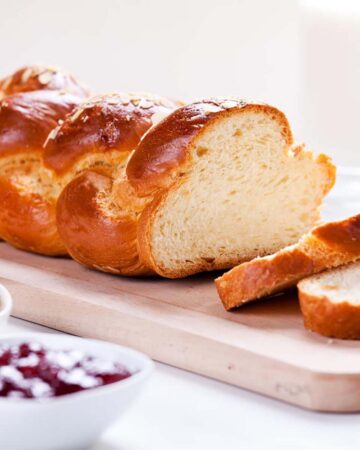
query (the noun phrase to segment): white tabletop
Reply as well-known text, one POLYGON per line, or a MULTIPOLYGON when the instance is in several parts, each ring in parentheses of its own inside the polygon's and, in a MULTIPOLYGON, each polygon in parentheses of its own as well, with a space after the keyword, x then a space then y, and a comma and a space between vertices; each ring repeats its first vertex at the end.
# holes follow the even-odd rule
MULTIPOLYGON (((353 450, 360 449, 359 414, 328 414, 311 412, 219 382, 158 363, 155 372, 146 388, 131 409, 101 437, 91 450, 230 450, 235 449, 254 450, 353 450)), ((11 318, 8 327, 4 332, 57 332, 22 320, 11 318)))

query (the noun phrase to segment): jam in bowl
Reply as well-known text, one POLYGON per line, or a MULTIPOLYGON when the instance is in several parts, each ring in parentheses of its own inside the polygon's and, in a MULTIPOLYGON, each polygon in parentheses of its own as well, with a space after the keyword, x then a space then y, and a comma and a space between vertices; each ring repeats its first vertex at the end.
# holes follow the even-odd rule
POLYGON ((0 449, 43 450, 57 450, 89 448, 102 432, 125 412, 143 388, 153 369, 153 363, 148 357, 132 349, 103 341, 81 338, 62 334, 42 333, 24 333, 17 335, 0 336, 0 416, 7 419, 0 422, 0 449))
POLYGON ((50 349, 36 342, 23 342, 15 345, 5 344, 0 344, 0 397, 25 398, 31 398, 42 399, 52 397, 56 397, 102 386, 129 378, 133 374, 121 363, 88 355, 84 352, 79 350, 66 350, 50 349))

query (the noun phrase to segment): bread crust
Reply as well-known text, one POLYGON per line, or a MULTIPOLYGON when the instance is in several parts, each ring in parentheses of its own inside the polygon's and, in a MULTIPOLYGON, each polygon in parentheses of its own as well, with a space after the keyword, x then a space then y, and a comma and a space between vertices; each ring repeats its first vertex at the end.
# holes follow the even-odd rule
POLYGON ((359 214, 340 221, 330 222, 316 228, 312 232, 313 236, 318 240, 322 242, 333 252, 338 252, 349 256, 354 255, 356 258, 360 256, 360 214, 359 214))
POLYGON ((161 113, 166 116, 177 104, 166 99, 149 94, 132 94, 114 93, 94 97, 79 105, 70 117, 55 130, 49 138, 44 153, 44 164, 60 176, 65 174, 81 158, 92 153, 106 153, 114 150, 128 153, 134 149, 148 129, 153 126, 161 113))
POLYGON ((255 300, 267 295, 274 294, 292 285, 292 280, 306 275, 310 273, 314 270, 314 264, 313 260, 300 250, 296 249, 286 252, 280 252, 274 256, 274 259, 270 264, 268 259, 264 258, 257 258, 249 262, 246 262, 236 267, 215 280, 216 286, 224 307, 228 310, 239 306, 252 300, 255 300))
POLYGON ((214 121, 225 115, 231 114, 234 110, 243 111, 264 111, 277 117, 282 127, 283 134, 289 146, 293 143, 293 138, 289 124, 284 114, 270 105, 248 101, 236 98, 227 98, 222 100, 212 99, 199 101, 179 108, 166 118, 149 132, 137 148, 127 167, 127 174, 129 182, 134 188, 139 196, 146 196, 155 195, 160 191, 169 188, 178 178, 179 173, 189 160, 192 141, 204 131, 214 121))
POLYGON ((256 259, 239 265, 215 280, 217 290, 225 309, 229 310, 243 304, 274 293, 295 285, 301 279, 324 270, 354 261, 360 257, 360 214, 341 221, 326 223, 316 227, 301 239, 299 243, 266 257, 256 259))
POLYGON ((326 337, 344 339, 360 339, 360 307, 352 304, 345 300, 340 303, 333 303, 325 296, 312 295, 303 288, 301 282, 298 284, 298 293, 301 311, 303 315, 305 328, 318 333, 326 337))
POLYGON ((57 206, 57 223, 59 232, 71 256, 79 262, 89 267, 108 272, 130 276, 143 276, 153 273, 151 269, 145 266, 139 258, 137 232, 139 211, 143 210, 142 201, 138 199, 126 179, 122 180, 121 175, 124 171, 122 167, 145 133, 162 117, 176 108, 177 103, 148 94, 116 94, 109 96, 103 96, 81 105, 74 113, 75 120, 70 117, 61 127, 45 152, 45 164, 60 177, 64 177, 81 157, 96 152, 104 162, 107 152, 116 151, 122 161, 116 165, 110 164, 98 165, 85 170, 66 186, 59 199, 57 206), (83 117, 87 118, 83 124, 83 117))
MULTIPOLYGON (((68 185, 63 192, 58 203, 58 228, 72 257, 87 266, 110 272, 134 276, 154 273, 163 274, 156 266, 148 247, 147 230, 150 226, 155 211, 169 190, 164 190, 164 186, 170 186, 182 163, 186 163, 186 159, 189 152, 188 146, 192 138, 202 131, 203 126, 215 119, 219 114, 226 114, 230 108, 246 108, 249 104, 241 100, 228 100, 222 102, 210 100, 179 108, 146 133, 145 137, 140 141, 140 135, 145 132, 143 124, 137 127, 138 131, 134 132, 134 125, 130 134, 122 133, 123 142, 117 142, 117 146, 128 152, 135 147, 135 139, 138 145, 127 166, 127 175, 114 197, 114 176, 109 173, 106 184, 103 177, 100 183, 99 167, 98 174, 83 174, 68 185), (99 192, 106 192, 107 199, 113 196, 118 208, 130 213, 112 218, 110 226, 108 218, 104 218, 96 203, 99 192), (86 230, 82 238, 77 238, 77 229, 86 230), (144 202, 138 210, 134 205, 138 202, 144 202), (110 239, 100 239, 102 232, 110 239), (128 197, 124 196, 124 191, 132 192, 128 197), (137 236, 135 245, 133 239, 135 230, 137 236), (105 183, 108 188, 100 187, 101 183, 105 183), (128 261, 122 256, 128 254, 128 261)), ((82 138, 77 135, 78 130, 69 120, 61 126, 52 143, 48 144, 45 154, 45 163, 61 176, 83 151, 82 146, 82 138), (73 143, 80 144, 73 150, 73 143), (61 151, 56 149, 58 144, 61 151)), ((99 124, 93 124, 91 116, 88 120, 90 129, 84 131, 85 148, 89 143, 92 148, 102 148, 105 152, 112 147, 103 144, 98 135, 99 124), (91 132, 95 127, 96 133, 91 132)), ((284 122, 284 132, 291 143, 292 137, 285 116, 274 108, 256 104, 250 108, 267 108, 274 114, 279 114, 284 122)), ((127 101, 126 107, 117 118, 121 123, 131 111, 127 101)), ((143 118, 148 128, 149 113, 154 114, 151 108, 147 108, 143 118)), ((211 270, 217 268, 209 264, 203 266, 199 270, 211 270)), ((167 103, 160 102, 157 106, 170 108, 167 103)), ((75 111, 76 121, 83 114, 75 111)), ((78 110, 85 109, 80 106, 78 110)))
POLYGON ((59 119, 64 119, 80 101, 79 98, 67 93, 61 93, 58 91, 34 91, 30 92, 15 94, 4 99, 0 103, 0 158, 11 154, 28 153, 32 152, 37 153, 42 152, 43 145, 49 134, 58 124, 59 119))
POLYGON ((73 77, 58 70, 34 66, 23 68, 0 82, 0 183, 1 187, 0 196, 0 236, 16 247, 35 252, 51 255, 59 255, 67 253, 56 231, 55 212, 54 204, 49 199, 36 192, 24 191, 23 186, 19 186, 15 179, 19 171, 26 177, 30 171, 30 166, 38 163, 43 152, 43 145, 49 133, 58 125, 58 121, 66 117, 88 92, 73 77))
MULTIPOLYGON (((127 167, 127 178, 139 197, 149 197, 148 205, 141 215, 138 228, 139 250, 142 259, 154 272, 165 277, 178 278, 190 275, 197 272, 224 269, 224 265, 204 261, 190 269, 173 271, 160 267, 154 259, 151 244, 151 232, 156 214, 170 192, 177 189, 183 181, 182 177, 191 161, 192 146, 195 139, 217 120, 236 111, 244 112, 249 111, 261 111, 276 117, 281 126, 283 135, 286 143, 289 147, 293 144, 293 138, 289 124, 284 114, 275 108, 265 104, 245 101, 240 99, 229 98, 222 100, 206 100, 179 108, 148 133, 136 150, 127 167)), ((326 155, 319 155, 317 161, 327 168, 329 182, 325 189, 324 195, 333 185, 335 178, 335 169, 326 155)), ((232 267, 240 261, 229 261, 228 267, 232 267)))
POLYGON ((24 92, 45 90, 58 91, 62 91, 80 97, 85 97, 89 95, 88 89, 80 84, 72 75, 56 68, 38 65, 32 65, 23 67, 0 81, 0 98, 24 92))
POLYGON ((37 194, 27 194, 22 192, 6 178, 0 176, 0 236, 5 240, 17 248, 50 256, 66 254, 66 250, 57 232, 55 213, 55 205, 49 202, 37 194))
POLYGON ((57 91, 36 91, 6 97, 0 104, 0 231, 0 237, 14 246, 29 251, 49 255, 62 255, 67 253, 56 230, 55 205, 49 200, 36 193, 25 193, 13 179, 13 175, 21 167, 17 165, 19 155, 36 160, 40 159, 43 150, 42 146, 49 133, 57 124, 58 120, 65 117, 80 100, 69 94, 61 94, 57 91), (11 165, 10 169, 5 171, 6 164, 11 165))
POLYGON ((113 182, 112 178, 103 173, 88 170, 69 183, 60 196, 57 209, 57 220, 60 225, 59 228, 60 236, 67 245, 68 251, 74 259, 85 266, 106 272, 129 276, 138 275, 147 275, 151 273, 139 260, 137 245, 137 222, 135 218, 128 215, 117 216, 107 215, 97 201, 98 195, 111 196, 113 182))

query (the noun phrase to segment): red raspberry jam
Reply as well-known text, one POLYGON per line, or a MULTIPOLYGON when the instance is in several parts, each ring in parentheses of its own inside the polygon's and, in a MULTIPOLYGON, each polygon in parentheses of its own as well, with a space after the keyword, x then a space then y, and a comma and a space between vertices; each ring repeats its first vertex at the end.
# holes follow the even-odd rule
POLYGON ((34 398, 38 399, 61 396, 113 383, 130 377, 131 373, 119 363, 87 355, 77 350, 55 350, 46 348, 35 342, 16 345, 0 344, 0 397, 25 398, 34 398))

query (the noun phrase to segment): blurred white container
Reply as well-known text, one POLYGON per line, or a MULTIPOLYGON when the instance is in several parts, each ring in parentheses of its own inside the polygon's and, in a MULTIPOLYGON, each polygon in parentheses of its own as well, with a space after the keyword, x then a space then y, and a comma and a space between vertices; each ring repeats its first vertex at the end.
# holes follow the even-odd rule
POLYGON ((133 375, 127 379, 96 388, 58 397, 50 398, 42 401, 31 399, 8 398, 0 397, 0 450, 72 450, 88 449, 101 433, 123 413, 127 410, 131 403, 137 396, 153 369, 153 363, 148 357, 132 349, 101 341, 81 338, 59 334, 44 334, 32 333, 13 336, 1 336, 0 344, 6 343, 11 345, 26 342, 37 342, 51 349, 56 349, 60 350, 69 349, 79 350, 89 355, 119 362, 132 371, 133 375))
POLYGON ((5 325, 9 318, 12 307, 12 299, 11 295, 7 289, 2 285, 0 283, 0 329, 5 325))
POLYGON ((343 165, 360 166, 360 144, 359 140, 360 116, 360 2, 356 0, 301 0, 300 5, 300 106, 302 133, 302 138, 317 150, 323 151, 333 156, 336 163, 343 165))

